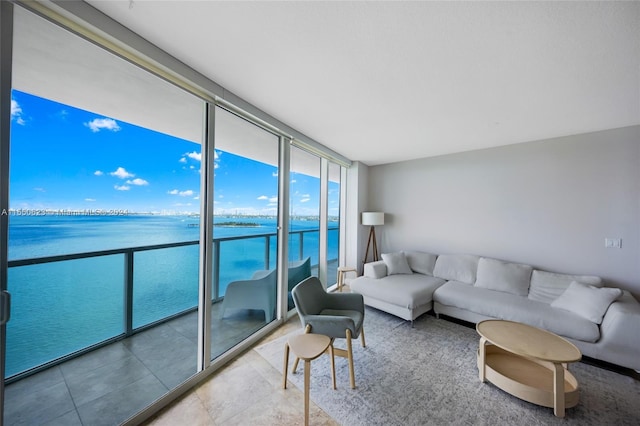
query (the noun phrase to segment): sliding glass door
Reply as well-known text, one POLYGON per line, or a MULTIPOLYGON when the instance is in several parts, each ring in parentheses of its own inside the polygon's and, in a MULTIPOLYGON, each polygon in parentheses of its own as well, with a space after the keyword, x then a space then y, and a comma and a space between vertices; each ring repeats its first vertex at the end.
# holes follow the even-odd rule
POLYGON ((200 163, 204 102, 178 88, 35 15, 15 7, 11 109, 10 208, 8 212, 8 289, 12 295, 12 317, 7 329, 5 378, 7 382, 5 413, 7 421, 39 422, 42 418, 64 421, 77 418, 85 424, 97 423, 106 411, 115 423, 122 422, 197 372, 197 314, 199 283, 199 225, 200 163), (26 399, 19 379, 29 375, 30 395, 41 395, 36 405, 26 399))
POLYGON ((214 303, 211 318, 212 323, 211 356, 215 358, 240 342, 276 318, 277 292, 278 205, 279 201, 278 186, 279 173, 278 160, 280 137, 221 107, 216 107, 215 115, 214 202, 214 231, 212 296, 214 303))

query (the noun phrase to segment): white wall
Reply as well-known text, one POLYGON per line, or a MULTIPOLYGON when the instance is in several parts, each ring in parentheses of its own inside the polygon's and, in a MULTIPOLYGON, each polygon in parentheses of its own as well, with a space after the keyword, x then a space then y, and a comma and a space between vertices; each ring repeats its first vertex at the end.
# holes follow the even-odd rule
POLYGON ((610 284, 625 288, 640 296, 640 125, 623 128, 463 153, 370 167, 368 207, 386 212, 385 225, 377 228, 382 252, 404 249, 418 249, 435 253, 469 253, 530 264, 537 268, 560 272, 600 275, 610 284), (605 248, 604 238, 622 238, 622 249, 605 248))

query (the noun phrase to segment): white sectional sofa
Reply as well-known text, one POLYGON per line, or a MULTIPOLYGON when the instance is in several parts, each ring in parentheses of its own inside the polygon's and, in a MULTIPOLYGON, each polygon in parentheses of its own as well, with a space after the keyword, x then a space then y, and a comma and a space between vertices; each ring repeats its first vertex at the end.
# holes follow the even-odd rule
POLYGON ((628 291, 604 287, 601 278, 593 276, 562 274, 534 269, 532 266, 472 255, 437 255, 412 251, 383 254, 383 260, 366 264, 363 276, 350 281, 351 290, 363 295, 365 304, 411 321, 432 309, 437 317, 441 314, 475 323, 487 319, 496 318, 520 322, 548 330, 569 339, 582 351, 583 355, 640 371, 640 304, 628 291))

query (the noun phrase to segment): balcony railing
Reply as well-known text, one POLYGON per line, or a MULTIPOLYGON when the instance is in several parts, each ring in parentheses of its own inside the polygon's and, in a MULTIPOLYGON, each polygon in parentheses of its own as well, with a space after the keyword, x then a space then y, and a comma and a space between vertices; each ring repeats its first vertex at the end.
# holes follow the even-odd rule
MULTIPOLYGON (((64 276, 63 282, 97 281, 93 288, 90 284, 66 290, 52 286, 55 290, 45 294, 30 288, 29 296, 13 298, 13 321, 9 323, 8 334, 16 333, 22 337, 8 342, 7 384, 42 370, 185 314, 197 310, 198 284, 197 248, 199 241, 190 241, 15 260, 8 261, 10 290, 19 286, 29 286, 29 280, 37 282, 45 277, 54 280, 64 276), (155 289, 156 293, 164 291, 168 293, 179 291, 183 295, 182 300, 171 295, 166 297, 167 303, 163 307, 149 301, 149 295, 136 295, 136 278, 155 276, 160 277, 158 281, 171 281, 157 261, 160 251, 172 251, 164 256, 175 263, 180 263, 178 286, 155 289), (75 315, 80 323, 86 322, 81 305, 86 304, 85 310, 94 311, 97 307, 109 312, 102 315, 96 323, 87 326, 89 333, 88 340, 65 346, 60 339, 48 342, 66 326, 71 334, 77 333, 72 324, 52 324, 50 330, 46 330, 48 318, 54 318, 60 304, 67 305, 67 317, 75 315), (25 363, 27 349, 12 348, 11 344, 25 344, 24 339, 32 339, 31 345, 40 350, 40 355, 25 363), (101 296, 94 296, 90 302, 84 303, 75 299, 76 293, 89 292, 98 288, 105 293, 101 296), (122 266, 124 272, 123 284, 120 290, 106 287, 113 287, 111 274, 122 266), (16 366, 11 358, 12 353, 23 361, 16 366), (144 253, 157 253, 145 262, 144 253), (109 275, 100 286, 102 275, 109 275), (118 315, 116 311, 121 309, 121 320, 117 320, 118 315), (82 263, 78 269, 77 263, 89 260, 90 264, 82 263), (47 269, 39 269, 36 265, 47 265, 47 269), (15 276, 21 271, 26 272, 21 276, 15 276), (73 277, 78 272, 82 278, 73 277), (193 262, 183 262, 188 258, 193 262)), ((212 302, 220 302, 224 297, 224 293, 229 282, 238 279, 247 279, 253 271, 248 271, 251 267, 238 269, 221 270, 220 265, 225 252, 225 246, 235 244, 249 244, 251 253, 262 253, 255 262, 256 269, 274 269, 276 260, 276 233, 214 238, 212 302), (262 249, 255 249, 261 243, 262 249)), ((297 253, 297 258, 301 259, 311 254, 305 251, 305 235, 320 233, 316 230, 291 231, 289 237, 290 253, 297 253)), ((337 245, 330 249, 330 261, 337 261, 337 245)), ((338 227, 329 228, 329 234, 337 240, 338 227)), ((317 254, 313 253, 310 257, 317 259, 317 254)))

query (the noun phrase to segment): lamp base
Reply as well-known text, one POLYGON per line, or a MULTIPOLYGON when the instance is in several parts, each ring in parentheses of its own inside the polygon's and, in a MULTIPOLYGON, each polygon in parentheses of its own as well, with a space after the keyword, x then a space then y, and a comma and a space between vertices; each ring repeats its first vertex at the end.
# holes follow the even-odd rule
POLYGON ((367 263, 367 260, 369 256, 369 250, 371 246, 373 250, 373 261, 379 261, 378 253, 376 237, 375 232, 375 227, 372 225, 370 229, 367 245, 365 253, 365 256, 363 260, 363 265, 367 263))

